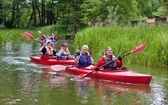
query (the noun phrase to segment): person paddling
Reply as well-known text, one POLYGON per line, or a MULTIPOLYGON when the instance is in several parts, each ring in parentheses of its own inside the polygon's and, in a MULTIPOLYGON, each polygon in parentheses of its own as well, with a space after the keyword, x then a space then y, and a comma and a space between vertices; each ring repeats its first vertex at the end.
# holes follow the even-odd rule
POLYGON ((41 51, 43 55, 52 56, 54 56, 52 55, 56 56, 56 51, 53 47, 53 43, 49 40, 48 39, 44 45, 43 43, 43 45, 39 50, 40 53, 41 51))
POLYGON ((93 68, 94 66, 93 67, 94 62, 93 58, 91 56, 88 51, 88 49, 89 49, 87 45, 83 45, 81 49, 81 52, 77 52, 76 55, 77 55, 75 61, 77 67, 84 67, 93 68))
POLYGON ((95 69, 98 70, 99 70, 98 68, 106 64, 109 65, 103 66, 105 67, 99 68, 102 70, 114 70, 122 67, 123 64, 122 59, 119 55, 118 60, 116 60, 116 58, 117 59, 113 54, 112 48, 109 46, 105 49, 103 57, 101 58, 100 59, 95 66, 95 69), (112 62, 110 61, 114 61, 115 62, 113 62, 109 64, 107 63, 112 62), (115 61, 114 60, 115 60, 117 61, 115 61))

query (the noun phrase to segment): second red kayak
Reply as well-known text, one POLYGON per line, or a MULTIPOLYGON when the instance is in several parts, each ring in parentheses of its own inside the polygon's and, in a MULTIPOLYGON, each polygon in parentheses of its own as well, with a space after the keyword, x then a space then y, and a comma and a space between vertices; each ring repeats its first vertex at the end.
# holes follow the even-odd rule
POLYGON ((56 64, 63 65, 75 65, 75 63, 74 59, 60 59, 54 58, 43 56, 39 57, 35 56, 30 56, 31 61, 35 62, 36 63, 47 65, 58 65, 56 64))
MULTIPOLYGON (((89 77, 101 79, 113 81, 122 82, 128 83, 143 84, 149 84, 152 78, 152 76, 151 75, 136 73, 131 72, 133 71, 125 70, 98 70, 100 71, 95 71, 92 73, 88 75, 87 76, 89 77)), ((75 75, 86 74, 94 70, 92 69, 82 68, 72 67, 68 67, 64 70, 68 73, 75 74, 75 75)))

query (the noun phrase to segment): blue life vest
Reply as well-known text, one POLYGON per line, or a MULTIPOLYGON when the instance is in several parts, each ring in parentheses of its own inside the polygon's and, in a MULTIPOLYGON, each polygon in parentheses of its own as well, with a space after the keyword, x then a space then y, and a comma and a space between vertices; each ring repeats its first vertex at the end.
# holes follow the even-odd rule
POLYGON ((86 59, 83 54, 80 54, 79 63, 78 62, 78 67, 86 67, 91 65, 91 57, 88 53, 86 56, 86 59))
POLYGON ((60 58, 61 59, 67 59, 69 57, 66 55, 61 51, 58 52, 61 53, 60 58))

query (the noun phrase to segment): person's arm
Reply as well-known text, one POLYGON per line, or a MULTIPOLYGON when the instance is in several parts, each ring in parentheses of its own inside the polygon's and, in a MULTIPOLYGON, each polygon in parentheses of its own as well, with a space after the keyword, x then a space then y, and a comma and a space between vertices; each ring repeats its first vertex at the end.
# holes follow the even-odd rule
POLYGON ((60 49, 59 52, 58 51, 57 56, 61 56, 62 52, 60 49))
POLYGON ((105 59, 103 57, 100 59, 99 60, 95 66, 97 68, 98 68, 104 65, 105 63, 105 59))
POLYGON ((93 58, 91 56, 91 64, 94 65, 95 64, 93 58))
POLYGON ((78 65, 80 57, 79 54, 77 57, 76 55, 75 61, 76 65, 78 65))
POLYGON ((57 56, 57 53, 55 49, 53 49, 53 55, 56 56, 57 56))
POLYGON ((68 48, 67 49, 67 56, 70 55, 70 52, 68 48))
POLYGON ((46 46, 44 45, 37 51, 42 52, 42 49, 46 46))
POLYGON ((123 62, 119 60, 117 60, 116 63, 117 63, 117 67, 120 68, 123 66, 123 62))
POLYGON ((80 57, 80 52, 78 52, 80 51, 76 52, 76 56, 75 61, 76 65, 78 65, 80 57))
POLYGON ((121 68, 123 65, 122 58, 123 57, 119 56, 117 61, 116 62, 118 68, 121 68))

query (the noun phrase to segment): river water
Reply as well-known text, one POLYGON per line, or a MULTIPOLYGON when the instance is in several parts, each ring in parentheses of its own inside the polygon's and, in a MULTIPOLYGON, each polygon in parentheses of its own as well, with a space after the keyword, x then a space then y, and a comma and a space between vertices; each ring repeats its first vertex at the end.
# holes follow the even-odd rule
MULTIPOLYGON (((168 68, 159 68, 145 67, 141 65, 135 65, 125 64, 128 68, 135 72, 147 74, 152 74, 152 82, 148 85, 142 85, 130 84, 98 80, 87 78, 83 80, 77 81, 71 81, 71 77, 72 79, 74 75, 70 75, 64 72, 47 72, 48 66, 32 63, 29 58, 31 55, 35 55, 39 56, 38 50, 39 46, 37 43, 23 43, 19 44, 12 42, 5 43, 1 43, 0 50, 0 68, 1 66, 0 73, 0 105, 168 105, 168 68)), ((74 51, 73 45, 70 44, 69 47, 74 51)), ((57 49, 60 45, 58 42, 57 49)))

